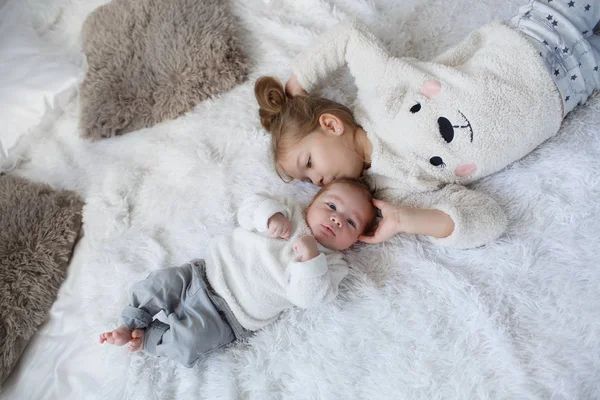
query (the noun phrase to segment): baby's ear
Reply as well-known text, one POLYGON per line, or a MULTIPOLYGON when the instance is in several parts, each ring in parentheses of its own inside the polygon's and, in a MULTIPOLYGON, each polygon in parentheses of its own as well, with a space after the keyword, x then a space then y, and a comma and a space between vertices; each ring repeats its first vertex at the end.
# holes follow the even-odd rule
POLYGON ((374 222, 376 218, 382 218, 383 216, 381 209, 380 209, 376 207, 374 207, 375 215, 374 222))

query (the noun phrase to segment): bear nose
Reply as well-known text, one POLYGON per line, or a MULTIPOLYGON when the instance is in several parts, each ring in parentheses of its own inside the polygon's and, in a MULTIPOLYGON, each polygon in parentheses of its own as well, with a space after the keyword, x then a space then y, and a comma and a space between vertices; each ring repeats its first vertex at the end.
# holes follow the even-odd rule
POLYGON ((438 117, 438 122, 439 130, 441 135, 447 143, 453 142, 452 141, 454 137, 454 129, 451 123, 447 118, 441 117, 439 119, 438 117))

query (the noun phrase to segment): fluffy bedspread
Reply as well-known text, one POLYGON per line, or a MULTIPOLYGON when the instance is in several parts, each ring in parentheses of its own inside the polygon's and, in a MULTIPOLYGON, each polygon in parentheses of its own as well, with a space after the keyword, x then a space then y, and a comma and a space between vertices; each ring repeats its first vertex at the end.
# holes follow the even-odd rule
MULTIPOLYGON (((63 294, 80 307, 73 315, 53 314, 54 327, 67 323, 80 332, 77 355, 82 361, 79 370, 57 371, 46 392, 65 398, 287 399, 499 399, 600 398, 600 267, 598 262, 600 209, 600 95, 565 120, 561 133, 525 158, 475 186, 505 206, 511 223, 507 233, 494 244, 468 251, 437 247, 420 237, 402 236, 379 246, 359 246, 347 253, 353 269, 336 303, 309 311, 292 311, 246 342, 229 347, 189 370, 170 361, 97 344, 97 333, 117 325, 128 287, 155 269, 204 256, 209 238, 232 229, 239 200, 257 190, 309 198, 316 189, 305 184, 284 185, 274 173, 269 152, 269 136, 260 128, 253 93, 253 80, 266 73, 287 79, 290 59, 325 30, 348 17, 361 17, 395 54, 429 58, 455 44, 471 30, 495 18, 509 18, 522 1, 409 0, 237 0, 232 7, 245 29, 244 44, 254 66, 248 81, 217 98, 203 102, 181 118, 127 135, 93 143, 80 139, 77 130, 78 112, 76 101, 53 122, 31 135, 16 173, 63 188, 76 189, 86 200, 84 215, 85 246, 79 252, 80 271, 72 280, 73 290, 63 294), (77 386, 87 388, 80 394, 72 389, 77 386)), ((23 3, 20 18, 35 25, 46 40, 59 45, 76 58, 80 53, 79 30, 86 15, 104 0, 30 0, 23 3)), ((341 71, 320 92, 351 105, 356 92, 347 71, 341 71)), ((40 377, 20 376, 21 394, 40 377)))

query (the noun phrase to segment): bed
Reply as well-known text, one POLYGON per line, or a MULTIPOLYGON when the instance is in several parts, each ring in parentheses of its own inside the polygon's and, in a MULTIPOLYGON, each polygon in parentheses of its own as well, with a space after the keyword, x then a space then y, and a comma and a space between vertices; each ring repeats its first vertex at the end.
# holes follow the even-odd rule
MULTIPOLYGON (((401 236, 378 246, 359 245, 346 254, 353 267, 336 302, 309 312, 294 310, 248 340, 229 347, 190 369, 140 353, 129 354, 125 349, 98 344, 98 333, 117 326, 129 286, 155 269, 205 256, 207 239, 234 228, 236 207, 243 198, 258 190, 309 199, 316 189, 304 183, 284 184, 273 171, 268 136, 260 127, 253 92, 253 80, 267 74, 287 79, 290 59, 331 26, 346 18, 361 18, 394 54, 430 58, 456 43, 475 28, 495 18, 506 19, 514 13, 522 1, 416 0, 234 0, 231 9, 247 32, 242 39, 253 66, 246 82, 221 95, 202 102, 184 116, 120 136, 92 142, 79 137, 77 85, 86 67, 79 35, 85 17, 106 0, 30 0, 12 3, 2 9, 2 18, 17 27, 30 26, 40 44, 63 66, 55 70, 69 76, 46 75, 44 83, 57 83, 43 94, 52 112, 44 114, 44 123, 29 132, 13 155, 12 173, 59 188, 74 190, 84 198, 83 230, 69 266, 68 275, 45 323, 33 338, 0 395, 8 400, 43 399, 472 399, 591 399, 600 397, 600 266, 598 261, 600 213, 600 96, 596 96, 566 119, 560 133, 525 158, 475 185, 505 206, 511 225, 497 242, 469 251, 438 247, 421 237, 401 236)), ((355 90, 348 72, 342 69, 319 93, 347 104, 354 102, 355 90)), ((13 121, 0 121, 7 136, 13 123, 26 124, 33 116, 24 112, 13 121)), ((15 94, 31 89, 14 87, 15 94)), ((3 31, 13 36, 16 28, 3 31)))

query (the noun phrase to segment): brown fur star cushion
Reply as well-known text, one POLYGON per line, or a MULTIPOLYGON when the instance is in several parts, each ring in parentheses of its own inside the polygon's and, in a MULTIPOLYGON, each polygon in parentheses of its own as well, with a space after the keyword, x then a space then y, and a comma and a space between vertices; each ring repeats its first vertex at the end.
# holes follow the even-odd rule
POLYGON ((50 186, 7 175, 0 175, 0 354, 0 385, 10 374, 30 339, 44 320, 57 295, 59 289, 66 276, 66 271, 81 225, 81 212, 83 203, 75 193, 62 190, 54 190, 50 186))
POLYGON ((87 17, 82 30, 83 50, 87 58, 88 70, 82 83, 80 93, 81 115, 80 123, 83 136, 92 139, 110 137, 151 126, 161 121, 174 118, 190 110, 200 101, 229 90, 246 79, 248 70, 248 61, 238 42, 236 21, 230 11, 227 0, 114 0, 108 4, 100 7, 87 17))

